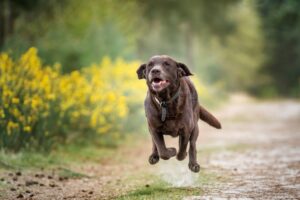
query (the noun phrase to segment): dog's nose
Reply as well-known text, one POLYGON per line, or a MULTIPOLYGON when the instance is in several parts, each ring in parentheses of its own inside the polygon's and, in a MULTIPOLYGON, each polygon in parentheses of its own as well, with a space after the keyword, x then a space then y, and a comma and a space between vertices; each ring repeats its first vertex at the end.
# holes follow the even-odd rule
POLYGON ((158 69, 153 68, 151 71, 151 74, 160 74, 161 71, 158 69))

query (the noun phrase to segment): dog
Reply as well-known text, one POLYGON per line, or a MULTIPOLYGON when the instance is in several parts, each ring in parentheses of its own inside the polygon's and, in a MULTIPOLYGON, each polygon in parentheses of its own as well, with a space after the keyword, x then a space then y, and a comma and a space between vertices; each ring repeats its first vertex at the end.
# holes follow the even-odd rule
POLYGON ((149 164, 155 164, 161 159, 167 160, 174 156, 180 161, 185 159, 187 155, 187 147, 189 142, 189 162, 188 166, 191 171, 196 173, 200 171, 200 166, 197 162, 197 158, 196 143, 199 131, 198 128, 198 119, 201 119, 217 129, 221 129, 221 125, 219 121, 203 107, 199 104, 197 92, 189 77, 189 76, 193 75, 185 64, 176 61, 172 58, 166 55, 152 56, 148 62, 149 63, 141 64, 136 72, 139 79, 146 79, 148 90, 144 103, 145 112, 148 124, 149 131, 152 138, 152 152, 149 158, 149 164), (178 154, 175 148, 167 148, 164 139, 164 135, 169 135, 173 137, 179 136, 179 147, 178 154))

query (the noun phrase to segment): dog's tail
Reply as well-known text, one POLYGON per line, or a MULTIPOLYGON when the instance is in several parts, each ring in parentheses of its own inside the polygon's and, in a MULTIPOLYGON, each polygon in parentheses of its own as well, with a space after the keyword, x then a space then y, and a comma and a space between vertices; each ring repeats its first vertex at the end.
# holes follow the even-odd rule
POLYGON ((199 113, 200 119, 206 122, 210 125, 218 129, 221 129, 221 125, 219 121, 210 113, 203 107, 200 105, 199 104, 200 109, 199 113))

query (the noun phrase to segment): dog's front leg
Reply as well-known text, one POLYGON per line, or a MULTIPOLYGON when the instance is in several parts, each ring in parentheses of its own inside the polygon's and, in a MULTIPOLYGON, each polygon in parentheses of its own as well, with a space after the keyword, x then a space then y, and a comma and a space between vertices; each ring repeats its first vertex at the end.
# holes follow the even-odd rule
POLYGON ((151 131, 152 138, 154 143, 156 147, 160 158, 167 160, 172 157, 176 155, 176 149, 174 148, 166 148, 165 142, 162 134, 156 131, 151 131))
POLYGON ((156 145, 153 140, 152 138, 152 153, 149 157, 149 163, 153 165, 154 164, 156 164, 159 160, 159 156, 158 151, 156 145))

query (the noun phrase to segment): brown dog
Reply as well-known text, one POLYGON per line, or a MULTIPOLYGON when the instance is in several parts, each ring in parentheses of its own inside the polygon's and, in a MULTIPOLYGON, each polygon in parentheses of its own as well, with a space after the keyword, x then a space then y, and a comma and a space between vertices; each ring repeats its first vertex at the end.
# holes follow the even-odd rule
POLYGON ((155 56, 151 58, 147 64, 142 64, 137 71, 138 79, 146 79, 148 90, 144 105, 150 133, 151 133, 153 145, 152 153, 149 158, 149 163, 154 164, 158 162, 160 158, 166 160, 176 155, 178 160, 183 160, 187 155, 186 149, 189 142, 190 142, 189 153, 189 169, 194 172, 199 172, 200 168, 199 164, 197 163, 196 150, 196 142, 198 135, 198 125, 197 123, 199 118, 211 125, 219 129, 221 128, 221 125, 217 119, 200 105, 199 105, 197 93, 193 84, 188 77, 192 74, 186 65, 181 63, 177 62, 168 56, 162 55, 164 56, 155 56), (177 153, 175 148, 166 148, 163 135, 170 135, 174 137, 179 136, 179 151, 177 153))

